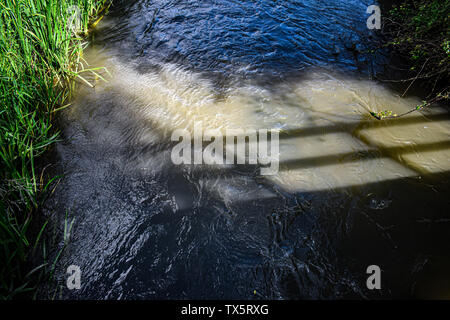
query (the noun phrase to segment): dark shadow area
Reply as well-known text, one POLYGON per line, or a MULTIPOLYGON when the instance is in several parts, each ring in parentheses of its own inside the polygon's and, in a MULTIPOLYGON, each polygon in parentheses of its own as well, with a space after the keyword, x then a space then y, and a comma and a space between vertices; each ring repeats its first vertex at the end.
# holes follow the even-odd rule
POLYGON ((354 122, 338 122, 325 126, 320 126, 290 130, 284 130, 280 132, 280 138, 286 139, 299 137, 303 137, 335 133, 345 132, 352 134, 356 129, 360 130, 365 129, 372 128, 396 126, 408 125, 421 123, 441 121, 450 121, 450 115, 446 113, 442 114, 428 115, 409 117, 402 117, 395 119, 381 120, 383 121, 375 120, 365 120, 354 122))
POLYGON ((324 166, 328 165, 362 161, 382 157, 385 155, 393 159, 409 153, 445 150, 450 148, 450 140, 441 142, 425 144, 418 144, 413 146, 383 147, 381 152, 380 149, 373 149, 365 151, 360 151, 336 154, 323 156, 302 158, 303 159, 296 159, 280 162, 280 167, 284 170, 324 166))

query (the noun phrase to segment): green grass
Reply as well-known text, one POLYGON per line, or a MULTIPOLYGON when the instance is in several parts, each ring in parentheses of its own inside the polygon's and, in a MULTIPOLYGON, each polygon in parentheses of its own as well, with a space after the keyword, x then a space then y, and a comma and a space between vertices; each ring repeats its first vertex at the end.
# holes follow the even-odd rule
POLYGON ((76 78, 83 80, 82 74, 87 71, 83 66, 82 52, 86 45, 83 36, 88 32, 89 24, 101 14, 107 0, 1 0, 0 6, 0 198, 0 299, 31 297, 47 265, 33 266, 30 262, 30 256, 39 246, 46 223, 36 229, 37 213, 53 179, 44 178, 37 165, 38 160, 58 138, 58 133, 53 124, 56 111, 67 104, 76 78), (72 23, 74 14, 73 5, 79 7, 80 24, 72 23))

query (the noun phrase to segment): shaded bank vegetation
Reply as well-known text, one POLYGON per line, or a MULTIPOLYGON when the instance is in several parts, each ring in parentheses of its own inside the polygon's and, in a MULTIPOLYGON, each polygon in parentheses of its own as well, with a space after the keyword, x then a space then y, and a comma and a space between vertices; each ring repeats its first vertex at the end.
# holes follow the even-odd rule
POLYGON ((56 111, 67 104, 75 78, 81 79, 86 71, 82 56, 83 48, 87 45, 82 36, 87 33, 91 23, 100 16, 106 7, 107 0, 3 0, 0 4, 0 180, 0 298, 7 299, 27 296, 31 296, 40 278, 48 273, 52 263, 44 260, 47 255, 45 246, 39 245, 46 225, 36 214, 54 178, 45 177, 45 170, 38 165, 38 160, 58 138, 58 133, 52 124, 56 111), (38 255, 44 258, 43 264, 31 266, 29 260, 34 250, 40 250, 38 255))
POLYGON ((389 11, 384 14, 382 33, 387 41, 386 45, 390 47, 396 55, 404 59, 407 63, 405 69, 398 72, 403 77, 399 81, 404 82, 406 87, 405 95, 413 85, 419 85, 425 88, 428 95, 423 105, 417 107, 418 109, 440 100, 449 100, 449 89, 450 71, 449 67, 450 57, 450 0, 401 0, 392 5, 389 11))

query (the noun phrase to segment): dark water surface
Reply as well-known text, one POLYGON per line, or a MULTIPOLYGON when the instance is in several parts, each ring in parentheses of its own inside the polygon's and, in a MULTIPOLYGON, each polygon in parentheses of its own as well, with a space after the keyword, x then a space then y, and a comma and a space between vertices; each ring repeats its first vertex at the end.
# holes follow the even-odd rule
POLYGON ((382 134, 383 147, 368 139, 360 125, 365 119, 364 101, 380 104, 396 101, 395 94, 369 80, 377 62, 363 51, 371 46, 372 33, 366 27, 368 1, 363 0, 295 1, 255 0, 155 1, 138 0, 134 1, 115 1, 110 13, 94 33, 87 59, 91 65, 106 65, 112 74, 107 84, 100 82, 95 89, 82 89, 72 108, 61 116, 62 140, 57 146, 54 168, 64 176, 46 205, 46 214, 53 216, 60 234, 64 228, 65 215, 74 220, 69 242, 58 264, 57 276, 62 282, 61 299, 299 299, 433 297, 450 298, 450 285, 448 155, 449 127, 428 135, 411 135, 412 144, 421 141, 410 154, 423 156, 418 160, 404 156, 411 124, 431 125, 430 119, 449 120, 445 114, 431 114, 429 119, 416 117, 398 123, 398 133, 382 134), (301 149, 306 158, 286 161, 279 178, 267 179, 258 175, 254 168, 240 166, 223 168, 173 166, 170 160, 170 131, 176 127, 188 127, 196 119, 211 120, 212 125, 227 127, 281 128, 287 130, 286 152, 290 155, 301 149), (71 292, 64 287, 65 270, 70 264, 79 265, 82 271, 82 288, 71 292), (382 268, 382 290, 369 291, 366 286, 366 268, 374 263, 382 268), (310 128, 308 138, 295 143, 297 126, 310 128), (400 150, 389 145, 405 141, 400 150), (327 155, 327 148, 339 156, 327 155), (215 109, 224 111, 221 119, 215 109))

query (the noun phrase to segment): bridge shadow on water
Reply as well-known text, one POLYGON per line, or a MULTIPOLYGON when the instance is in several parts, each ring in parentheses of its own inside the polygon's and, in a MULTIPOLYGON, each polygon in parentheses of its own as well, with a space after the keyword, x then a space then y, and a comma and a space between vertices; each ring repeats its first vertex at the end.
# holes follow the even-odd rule
POLYGON ((335 121, 331 124, 280 131, 280 144, 288 144, 294 139, 340 134, 345 134, 359 140, 363 149, 318 155, 305 154, 285 160, 281 154, 280 174, 335 167, 387 158, 409 171, 405 176, 399 174, 375 180, 350 180, 338 186, 309 189, 305 183, 301 188, 290 190, 259 174, 259 166, 244 165, 240 166, 172 165, 170 155, 174 142, 168 141, 167 132, 157 129, 152 122, 127 112, 122 102, 111 95, 110 100, 84 104, 91 109, 82 111, 76 125, 66 126, 64 141, 58 144, 59 168, 65 176, 48 205, 48 212, 57 212, 63 230, 67 211, 75 213, 79 223, 75 224, 72 242, 61 261, 60 273, 64 275, 64 266, 78 260, 86 277, 83 289, 79 292, 64 292, 64 298, 148 298, 152 299, 189 298, 293 299, 366 298, 450 298, 450 292, 450 209, 448 196, 450 189, 448 163, 441 164, 443 169, 430 173, 403 160, 402 156, 417 153, 448 151, 450 144, 448 140, 397 146, 376 145, 361 137, 361 130, 442 122, 450 120, 447 114, 420 115, 385 121, 369 120, 354 122, 335 121), (371 291, 366 288, 367 266, 379 265, 382 270, 382 291, 371 291))

